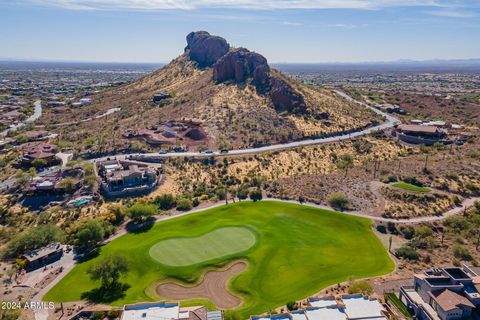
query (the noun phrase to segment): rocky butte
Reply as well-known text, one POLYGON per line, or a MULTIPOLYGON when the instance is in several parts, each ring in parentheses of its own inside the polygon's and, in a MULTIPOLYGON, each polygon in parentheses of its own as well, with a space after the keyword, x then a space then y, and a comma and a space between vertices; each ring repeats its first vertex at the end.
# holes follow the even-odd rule
POLYGON ((230 46, 224 38, 218 36, 214 36, 205 31, 197 31, 187 35, 187 45, 185 51, 190 60, 195 61, 199 67, 204 68, 213 67, 213 80, 217 83, 221 83, 244 84, 248 82, 255 86, 258 93, 264 95, 269 95, 275 108, 278 112, 301 113, 306 113, 307 109, 304 97, 289 84, 284 80, 272 74, 266 58, 259 54, 244 48, 230 48, 230 46))

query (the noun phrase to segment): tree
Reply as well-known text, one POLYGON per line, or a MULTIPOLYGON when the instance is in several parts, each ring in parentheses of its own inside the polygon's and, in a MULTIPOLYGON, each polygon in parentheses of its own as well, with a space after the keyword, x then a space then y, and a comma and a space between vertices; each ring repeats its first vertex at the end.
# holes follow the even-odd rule
POLYGON ((77 181, 71 177, 66 177, 66 178, 60 181, 58 185, 61 189, 64 189, 67 193, 71 193, 72 192, 76 189, 77 183, 77 181))
POLYGON ((33 167, 38 169, 47 166, 47 161, 44 159, 34 159, 31 163, 31 164, 33 167))
POLYGON ((77 229, 74 236, 74 242, 77 247, 81 250, 88 250, 93 248, 100 242, 104 239, 105 235, 105 231, 103 226, 101 222, 97 220, 89 220, 82 223, 77 229))
POLYGON ((349 201, 348 199, 343 193, 339 192, 334 192, 327 196, 327 203, 333 208, 339 210, 345 210, 349 208, 349 201))
POLYGON ((249 195, 250 199, 254 201, 254 202, 262 200, 263 196, 262 197, 262 192, 260 188, 257 188, 257 189, 250 191, 249 195))
POLYGON ((352 166, 353 168, 353 159, 352 155, 348 154, 343 154, 340 160, 340 161, 337 162, 337 168, 343 170, 345 170, 345 177, 348 173, 348 171, 352 166))
POLYGON ((40 225, 36 227, 27 229, 11 239, 2 253, 5 258, 14 258, 54 242, 62 242, 64 239, 64 233, 57 226, 50 224, 45 225, 40 225))
POLYGON ((286 306, 289 311, 293 311, 297 309, 298 309, 297 303, 294 301, 290 301, 288 302, 287 302, 286 306))
POLYGON ((240 201, 243 200, 247 199, 248 195, 248 190, 245 186, 241 185, 237 192, 237 195, 240 201))
POLYGON ((175 207, 176 205, 174 196, 171 194, 163 194, 161 195, 156 197, 154 201, 158 206, 159 206, 160 210, 169 210, 175 207))
POLYGON ((418 260, 420 257, 419 253, 412 247, 410 246, 405 245, 396 250, 395 255, 399 258, 410 260, 418 260))
POLYGON ((109 289, 117 287, 119 284, 120 276, 128 274, 128 263, 126 258, 122 256, 118 255, 109 255, 89 267, 87 271, 93 281, 101 280, 101 289, 109 289))
POLYGON ((127 209, 126 213, 132 220, 136 221, 140 221, 144 219, 145 218, 153 216, 158 213, 158 208, 156 205, 152 204, 148 204, 140 202, 136 202, 136 203, 131 206, 131 207, 127 209))

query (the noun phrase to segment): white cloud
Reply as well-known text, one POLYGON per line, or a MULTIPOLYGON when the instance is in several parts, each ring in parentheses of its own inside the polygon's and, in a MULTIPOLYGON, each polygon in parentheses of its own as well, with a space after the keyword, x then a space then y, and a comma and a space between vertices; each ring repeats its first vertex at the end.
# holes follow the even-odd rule
POLYGON ((448 10, 439 10, 427 11, 424 13, 431 15, 444 17, 457 18, 469 18, 477 16, 477 15, 471 12, 456 10, 446 9, 448 10))
POLYGON ((445 0, 21 0, 25 3, 34 3, 42 5, 60 7, 75 10, 162 10, 182 9, 185 10, 203 8, 230 8, 253 9, 376 9, 390 7, 421 6, 430 7, 449 7, 453 5, 457 5, 459 1, 445 0))
POLYGON ((295 22, 288 21, 284 21, 283 24, 283 25, 292 26, 301 26, 305 25, 303 23, 295 22))

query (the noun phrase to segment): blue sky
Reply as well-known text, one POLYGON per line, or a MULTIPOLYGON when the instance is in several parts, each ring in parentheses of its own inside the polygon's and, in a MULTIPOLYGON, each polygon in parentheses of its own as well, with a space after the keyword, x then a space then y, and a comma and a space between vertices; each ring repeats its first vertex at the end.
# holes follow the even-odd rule
POLYGON ((234 46, 242 46, 265 55, 270 62, 341 62, 386 61, 405 59, 423 60, 434 59, 457 59, 480 58, 480 0, 262 0, 20 0, 0 0, 0 59, 20 59, 119 62, 168 62, 183 51, 186 34, 194 30, 205 30, 224 37, 234 46))

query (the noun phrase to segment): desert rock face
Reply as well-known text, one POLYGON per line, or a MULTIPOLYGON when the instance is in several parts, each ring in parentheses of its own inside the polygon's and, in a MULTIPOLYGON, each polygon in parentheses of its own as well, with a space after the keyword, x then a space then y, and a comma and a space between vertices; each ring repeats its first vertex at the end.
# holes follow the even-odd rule
POLYGON ((277 112, 282 112, 286 111, 290 113, 306 113, 307 109, 303 96, 292 88, 288 83, 281 79, 272 77, 270 80, 271 86, 270 92, 270 96, 277 112))
POLYGON ((255 83, 261 83, 266 82, 268 76, 269 68, 266 58, 257 53, 251 52, 244 48, 241 48, 232 50, 221 58, 214 66, 213 74, 214 80, 219 83, 232 80, 238 83, 245 82, 248 78, 253 78, 255 83), (262 73, 256 70, 264 70, 262 73))
POLYGON ((191 60, 196 61, 201 68, 210 67, 214 64, 223 56, 229 51, 230 47, 226 40, 224 38, 210 35, 207 31, 199 31, 197 32, 192 32, 186 36, 187 42, 187 46, 185 50, 191 60))
POLYGON ((215 82, 220 83, 232 81, 238 84, 242 84, 250 80, 259 94, 269 94, 271 98, 276 110, 280 112, 299 113, 304 113, 307 111, 306 104, 302 95, 296 91, 285 81, 271 76, 269 66, 266 58, 259 54, 248 50, 244 48, 240 48, 231 50, 217 61, 213 67, 213 78, 215 82))

